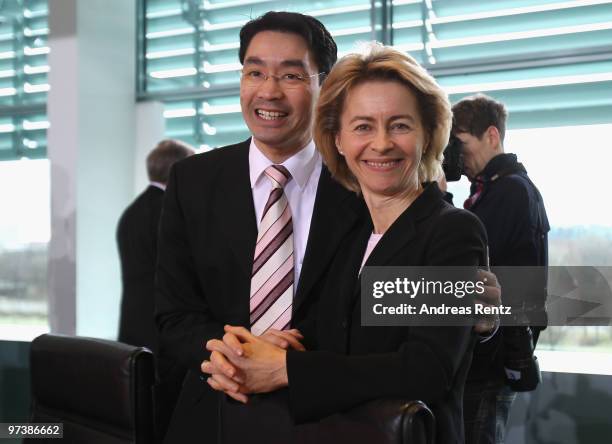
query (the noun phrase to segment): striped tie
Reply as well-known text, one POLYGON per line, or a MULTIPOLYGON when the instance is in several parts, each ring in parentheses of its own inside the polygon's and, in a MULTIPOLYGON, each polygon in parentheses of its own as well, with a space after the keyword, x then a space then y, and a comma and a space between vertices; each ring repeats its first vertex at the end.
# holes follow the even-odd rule
POLYGON ((292 178, 285 166, 273 165, 266 169, 265 173, 272 182, 273 187, 263 212, 256 245, 253 265, 250 296, 250 320, 252 334, 260 335, 270 328, 281 330, 288 327, 291 319, 294 274, 293 239, 293 229, 291 211, 283 187, 292 178))

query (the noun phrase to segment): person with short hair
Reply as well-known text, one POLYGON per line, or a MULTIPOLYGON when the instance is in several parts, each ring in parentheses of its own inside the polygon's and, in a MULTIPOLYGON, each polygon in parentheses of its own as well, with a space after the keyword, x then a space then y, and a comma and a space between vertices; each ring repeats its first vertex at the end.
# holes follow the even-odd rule
MULTIPOLYGON (((148 347, 154 354, 157 372, 158 334, 155 322, 155 272, 157 257, 157 238, 164 194, 171 168, 177 162, 194 154, 194 149, 187 144, 175 139, 167 139, 159 142, 146 158, 146 167, 150 185, 126 208, 119 221, 117 231, 117 241, 121 263, 122 291, 118 340, 131 345, 148 347)), ((177 389, 165 390, 157 388, 156 397, 156 425, 164 429, 171 412, 170 406, 174 403, 177 389)), ((166 386, 180 387, 184 373, 166 369, 165 374, 166 386)))
POLYGON ((177 162, 191 155, 195 152, 193 147, 179 140, 173 139, 164 139, 158 143, 154 149, 147 155, 146 162, 147 174, 150 182, 160 185, 157 187, 165 189, 170 173, 171 167, 177 162))
POLYGON ((157 252, 157 236, 164 192, 171 167, 176 162, 193 154, 194 150, 188 145, 180 141, 168 139, 160 142, 148 155, 146 161, 147 174, 150 182, 149 186, 129 205, 120 218, 117 230, 117 241, 121 263, 122 293, 118 340, 131 345, 147 347, 155 353, 157 352, 157 333, 154 320, 154 298, 155 292, 154 283, 157 252))
POLYGON ((483 94, 478 94, 464 98, 453 106, 453 136, 458 138, 462 143, 462 149, 464 173, 471 181, 484 169, 491 159, 503 153, 503 141, 505 137, 507 113, 505 106, 501 103, 483 94), (484 144, 483 137, 491 137, 490 132, 497 132, 494 143, 484 144))
POLYGON ((503 444, 505 437, 505 431, 510 409, 516 394, 515 390, 532 391, 538 383, 539 371, 533 353, 540 332, 546 325, 544 306, 546 298, 548 254, 547 234, 550 229, 542 197, 515 154, 504 152, 507 111, 502 103, 482 93, 462 99, 454 105, 452 135, 461 142, 465 173, 471 182, 470 195, 464 204, 465 208, 477 216, 485 226, 488 235, 490 263, 504 289, 505 304, 515 308, 524 307, 532 327, 501 327, 495 336, 485 343, 478 344, 468 378, 464 400, 466 444, 503 444), (498 266, 533 267, 510 275, 508 268, 494 268, 498 266))
MULTIPOLYGON (((371 44, 361 53, 347 55, 335 65, 322 87, 315 120, 315 142, 330 172, 343 186, 361 196, 369 212, 343 241, 330 268, 327 284, 318 300, 315 330, 301 330, 305 337, 316 336, 317 350, 286 350, 262 340, 243 327, 226 326, 224 340, 210 340, 207 349, 223 354, 231 363, 238 381, 236 391, 226 390, 217 380, 209 379, 210 386, 246 403, 248 395, 288 389, 288 403, 292 418, 298 423, 316 421, 376 398, 395 397, 423 400, 433 411, 436 418, 436 443, 463 443, 462 392, 476 338, 470 326, 450 327, 365 327, 361 325, 360 273, 363 266, 478 266, 486 262, 486 233, 476 217, 447 203, 433 178, 438 176, 443 150, 448 140, 452 120, 448 97, 436 82, 411 56, 378 44, 371 44)), ((289 431, 279 428, 274 436, 266 435, 266 425, 252 424, 250 442, 297 442, 303 432, 300 425, 289 431)), ((375 430, 367 430, 363 436, 350 438, 350 442, 377 442, 381 438, 375 430)), ((330 436, 322 432, 314 435, 329 443, 330 436)), ((210 363, 203 363, 203 371, 210 372, 210 363)), ((267 422, 276 422, 278 418, 267 418, 267 422)), ((341 217, 346 218, 350 213, 347 209, 341 217)))
MULTIPOLYGON (((243 65, 240 86, 241 112, 252 136, 246 141, 194 156, 176 165, 170 176, 161 223, 157 275, 157 323, 160 333, 160 359, 164 364, 184 368, 187 373, 165 439, 166 443, 216 442, 220 437, 220 412, 224 407, 225 399, 208 386, 199 366, 212 355, 204 347, 208 340, 223 337, 225 324, 247 326, 259 332, 261 339, 280 346, 300 349, 314 347, 314 342, 298 333, 316 320, 311 315, 311 305, 316 302, 330 262, 339 244, 359 218, 359 213, 344 218, 345 210, 355 198, 332 179, 312 141, 312 121, 321 83, 337 58, 337 47, 327 29, 315 18, 292 12, 269 12, 249 22, 241 29, 239 59, 243 65)), ((286 393, 259 397, 257 405, 261 415, 281 404, 286 393)))

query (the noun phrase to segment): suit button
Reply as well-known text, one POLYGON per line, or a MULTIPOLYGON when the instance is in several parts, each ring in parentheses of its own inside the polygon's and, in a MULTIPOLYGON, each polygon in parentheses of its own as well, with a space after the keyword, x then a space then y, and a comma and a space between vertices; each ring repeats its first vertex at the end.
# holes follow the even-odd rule
POLYGON ((345 329, 347 328, 348 324, 347 320, 345 318, 341 323, 342 328, 345 329))

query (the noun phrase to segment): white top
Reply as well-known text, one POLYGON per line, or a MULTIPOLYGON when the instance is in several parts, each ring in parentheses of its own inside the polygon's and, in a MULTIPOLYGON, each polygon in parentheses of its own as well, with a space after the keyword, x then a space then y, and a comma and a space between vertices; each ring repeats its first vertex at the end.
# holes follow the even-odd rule
MULTIPOLYGON (((297 288, 307 243, 319 179, 321 174, 322 162, 320 155, 311 140, 304 148, 281 164, 290 172, 292 178, 286 185, 284 189, 292 213, 295 269, 294 293, 297 288)), ((258 229, 261 221, 262 214, 272 188, 272 182, 264 173, 265 169, 274 163, 266 157, 257 147, 252 137, 249 152, 249 171, 258 229)))
POLYGON ((378 234, 372 233, 368 241, 368 242, 361 265, 359 273, 361 273, 361 271, 365 263, 376 246, 380 240, 382 238, 383 234, 378 234))

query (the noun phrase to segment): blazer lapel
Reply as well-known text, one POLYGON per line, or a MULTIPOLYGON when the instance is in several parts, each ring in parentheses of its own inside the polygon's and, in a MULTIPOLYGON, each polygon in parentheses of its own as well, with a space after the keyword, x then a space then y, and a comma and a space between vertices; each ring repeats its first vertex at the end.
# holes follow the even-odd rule
POLYGON ((400 251, 412 240, 416 233, 415 222, 413 218, 407 216, 407 212, 404 212, 395 222, 384 235, 371 253, 364 266, 380 266, 387 265, 399 250, 400 251))
POLYGON ((345 189, 332 178, 327 168, 323 167, 319 181, 304 260, 293 305, 293 313, 297 311, 306 298, 312 288, 317 282, 328 267, 331 260, 344 236, 354 225, 363 213, 362 205, 353 193, 345 189))
POLYGON ((228 158, 220 175, 222 181, 219 185, 219 212, 218 217, 222 218, 219 224, 222 228, 239 265, 250 280, 252 270, 254 250, 257 237, 257 229, 256 218, 249 175, 249 167, 248 156, 250 140, 247 140, 228 158))
POLYGON ((365 214, 362 226, 356 234, 351 246, 347 251, 349 252, 346 261, 346 265, 342 274, 342 281, 341 285, 338 289, 338 302, 339 312, 347 316, 352 312, 354 303, 356 298, 360 293, 361 283, 360 276, 364 253, 365 253, 369 239, 373 230, 373 226, 369 214, 365 214))
MULTIPOLYGON (((378 244, 371 253, 364 266, 378 266, 393 265, 393 260, 397 253, 403 250, 414 238, 417 232, 416 225, 419 220, 426 218, 439 206, 442 198, 442 193, 435 182, 426 185, 423 192, 395 221, 380 240, 378 244)), ((349 306, 360 294, 360 282, 358 281, 353 290, 352 295, 352 299, 349 303, 349 306)))
POLYGON ((416 233, 416 223, 420 220, 429 216, 433 210, 439 206, 442 195, 436 183, 431 183, 426 185, 422 193, 396 220, 387 231, 371 254, 364 266, 371 265, 386 265, 392 260, 396 253, 406 247, 407 244, 411 242, 416 233))

